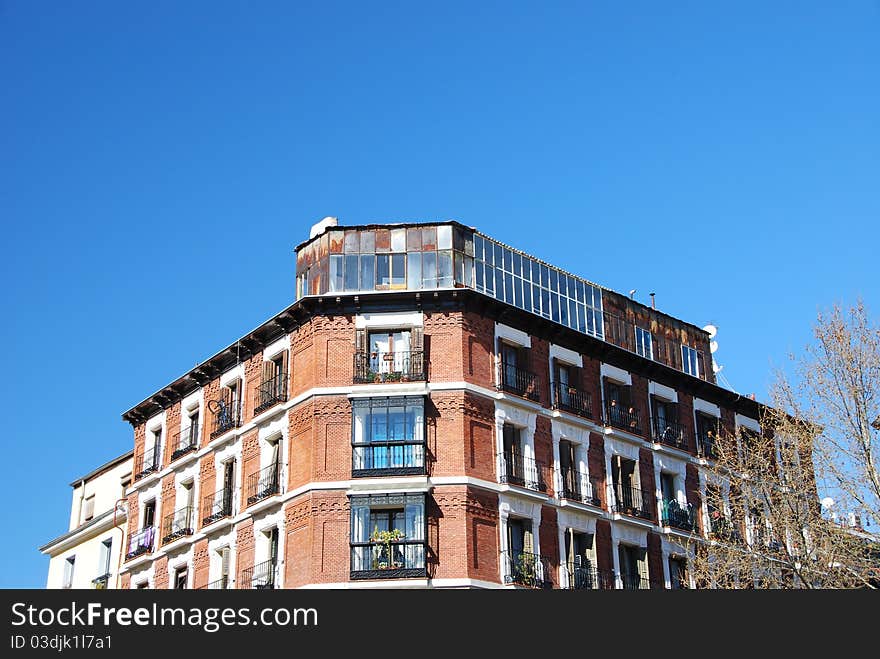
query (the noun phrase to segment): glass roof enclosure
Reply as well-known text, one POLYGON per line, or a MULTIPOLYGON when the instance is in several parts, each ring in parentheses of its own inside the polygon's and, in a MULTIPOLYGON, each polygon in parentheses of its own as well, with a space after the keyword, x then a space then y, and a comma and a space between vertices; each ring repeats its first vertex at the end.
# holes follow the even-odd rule
POLYGON ((602 306, 601 290, 585 280, 571 275, 459 224, 422 224, 401 226, 377 226, 331 229, 297 250, 296 299, 309 295, 398 290, 413 290, 467 287, 589 335, 603 338, 602 306))

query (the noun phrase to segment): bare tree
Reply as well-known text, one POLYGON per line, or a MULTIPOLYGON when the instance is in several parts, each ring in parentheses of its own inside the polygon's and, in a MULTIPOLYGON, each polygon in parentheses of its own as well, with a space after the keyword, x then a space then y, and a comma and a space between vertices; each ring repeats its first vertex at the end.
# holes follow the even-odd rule
POLYGON ((692 572, 698 584, 710 587, 819 588, 877 587, 880 574, 880 541, 875 523, 880 517, 880 478, 877 457, 880 429, 871 425, 880 412, 880 328, 872 325, 862 302, 847 310, 836 306, 827 314, 820 314, 814 329, 814 341, 800 358, 793 358, 793 379, 778 371, 771 393, 771 406, 764 409, 761 420, 762 432, 720 427, 711 451, 713 459, 705 469, 704 520, 708 541, 692 541, 692 572))

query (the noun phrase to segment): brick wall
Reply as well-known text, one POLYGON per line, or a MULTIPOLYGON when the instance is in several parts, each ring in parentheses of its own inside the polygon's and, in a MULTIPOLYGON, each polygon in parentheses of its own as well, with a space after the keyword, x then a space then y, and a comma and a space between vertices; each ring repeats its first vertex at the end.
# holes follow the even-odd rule
POLYGON ((661 589, 665 587, 665 580, 663 567, 662 546, 661 537, 657 534, 649 531, 647 534, 647 553, 648 567, 650 586, 653 589, 661 589))
POLYGON ((211 453, 202 457, 199 463, 199 485, 198 490, 200 500, 196 502, 197 528, 203 527, 202 519, 211 514, 210 509, 206 509, 204 501, 209 495, 213 495, 219 488, 217 483, 216 464, 215 454, 211 453))
POLYGON ((253 528, 253 519, 249 518, 240 522, 235 526, 236 540, 236 563, 235 570, 237 586, 240 588, 244 582, 242 574, 244 570, 248 569, 254 565, 255 551, 255 540, 253 528))
POLYGON ((606 509, 608 508, 606 479, 607 477, 605 470, 606 468, 604 442, 604 437, 597 433, 591 431, 590 436, 588 452, 588 468, 590 477, 596 479, 601 506, 606 509))
POLYGON ((608 520, 600 519, 596 521, 595 541, 595 546, 598 570, 610 575, 614 570, 613 548, 611 534, 611 526, 608 520))
POLYGON ((487 388, 494 388, 493 360, 495 324, 493 320, 471 312, 463 312, 462 317, 463 343, 462 348, 464 381, 487 388))
POLYGON ((179 441, 179 436, 181 420, 181 406, 180 402, 176 402, 166 409, 166 414, 165 435, 163 439, 163 443, 161 461, 163 467, 167 466, 171 463, 173 451, 177 448, 175 442, 179 441))
POLYGON ((466 502, 467 575, 471 578, 493 582, 500 582, 500 564, 498 498, 496 494, 468 488, 466 502))
POLYGON ((258 437, 258 431, 255 429, 243 436, 241 440, 242 446, 242 476, 241 499, 239 509, 241 511, 245 510, 247 506, 248 490, 248 484, 251 476, 255 475, 260 469, 260 449, 258 437))
POLYGON ((208 551, 208 539, 201 539, 194 544, 193 551, 193 579, 192 588, 196 589, 205 587, 208 583, 210 562, 208 551))
POLYGON ((643 501, 643 507, 647 509, 651 515, 650 519, 656 523, 658 521, 657 516, 657 508, 656 485, 654 469, 653 453, 644 447, 639 450, 639 462, 640 482, 643 501))

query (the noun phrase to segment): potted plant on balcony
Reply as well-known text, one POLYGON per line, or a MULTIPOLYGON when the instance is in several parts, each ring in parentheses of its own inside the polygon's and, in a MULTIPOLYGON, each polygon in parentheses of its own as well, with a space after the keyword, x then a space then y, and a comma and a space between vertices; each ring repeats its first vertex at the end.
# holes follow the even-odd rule
POLYGON ((391 549, 391 543, 401 540, 404 536, 403 532, 399 529, 386 530, 380 531, 376 527, 370 537, 371 542, 378 543, 385 548, 379 552, 379 558, 374 558, 373 563, 374 569, 390 569, 399 568, 403 566, 401 562, 393 559, 391 549))

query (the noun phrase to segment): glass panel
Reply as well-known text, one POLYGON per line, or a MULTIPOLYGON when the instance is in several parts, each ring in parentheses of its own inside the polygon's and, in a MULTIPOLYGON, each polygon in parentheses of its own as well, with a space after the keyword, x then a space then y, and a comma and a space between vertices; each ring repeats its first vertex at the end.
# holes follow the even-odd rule
POLYGON ((349 291, 354 291, 358 290, 359 278, 359 255, 346 255, 345 260, 345 269, 344 290, 349 291))
POLYGON ((422 232, 421 228, 411 228, 413 227, 407 229, 407 252, 421 251, 422 247, 422 232))
POLYGON ((362 230, 360 233, 360 251, 364 254, 371 254, 375 252, 375 234, 373 230, 362 230))
POLYGON ((450 287, 453 285, 452 270, 452 252, 449 251, 438 252, 437 282, 439 287, 450 287))
POLYGON ((360 290, 373 290, 376 284, 375 275, 375 256, 372 254, 362 254, 360 257, 360 290))
POLYGON ((484 289, 484 267, 482 263, 478 261, 475 265, 475 286, 477 290, 482 292, 484 289))
POLYGON ((550 294, 548 290, 542 287, 541 292, 541 312, 543 316, 549 318, 551 317, 550 302, 550 294))
POLYGON ((376 247, 375 251, 378 253, 390 251, 390 247, 391 233, 389 229, 378 229, 376 232, 376 240, 375 238, 376 247))
POLYGON ((513 304, 514 300, 513 289, 513 276, 508 272, 504 272, 505 286, 505 291, 504 300, 509 304, 513 304))
POLYGON ((512 272, 512 254, 511 250, 505 248, 502 253, 503 255, 503 269, 507 272, 512 272))
POLYGON ((513 253, 513 274, 521 277, 522 271, 522 256, 518 253, 513 253))
POLYGON ((391 286, 402 288, 406 286, 406 254, 393 254, 391 257, 391 286))
POLYGON ((436 266, 437 256, 436 252, 424 252, 422 255, 422 288, 437 288, 437 271, 436 266))
POLYGON ((441 250, 452 249, 452 226, 448 225, 442 225, 437 227, 437 250, 441 250))
POLYGON ((585 333, 586 331, 586 324, 584 311, 584 307, 581 303, 577 303, 577 328, 580 332, 585 333))
POLYGON ((474 256, 474 237, 472 232, 468 230, 464 230, 464 253, 468 256, 474 256))
POLYGON ((565 297, 559 296, 559 301, 560 307, 559 322, 564 325, 568 325, 568 310, 567 301, 565 297))
POLYGON ((464 259, 463 270, 463 274, 462 279, 460 283, 464 284, 466 286, 473 286, 473 273, 474 261, 473 257, 465 255, 464 259))
POLYGON ((334 292, 338 292, 343 290, 343 256, 339 255, 330 255, 330 266, 329 291, 334 292))
POLYGON ((577 292, 577 296, 576 298, 578 302, 584 302, 584 283, 581 281, 577 281, 576 286, 577 292))
POLYGON ((514 305, 520 308, 523 308, 522 281, 519 277, 513 277, 514 289, 514 305))
POLYGON ((343 245, 344 235, 342 231, 328 231, 329 241, 329 245, 330 253, 335 254, 343 253, 343 245))
POLYGON ((376 257, 376 263, 377 285, 382 286, 386 286, 390 285, 391 281, 389 257, 387 254, 378 254, 376 257))
POLYGON ((402 252, 406 251, 406 229, 400 228, 402 229, 391 229, 391 252, 402 252))
POLYGON ((496 268, 502 268, 503 258, 503 249, 500 245, 496 243, 493 247, 494 251, 494 263, 496 268))
POLYGON ((526 310, 531 312, 534 311, 532 305, 532 295, 531 297, 532 287, 528 282, 524 282, 523 289, 523 308, 526 310))
POLYGON ((426 227, 422 229, 422 249, 425 251, 435 251, 437 248, 437 244, 436 227, 426 227))
POLYGON ((487 293, 494 296, 494 292, 495 288, 494 283, 495 282, 494 275, 495 269, 489 266, 485 266, 485 287, 487 293))
POLYGON ((569 300, 568 303, 569 310, 568 321, 568 325, 573 328, 577 328, 577 319, 576 302, 573 300, 569 300))
POLYGON ((482 260, 484 255, 483 249, 484 247, 484 239, 479 235, 475 234, 473 237, 474 258, 478 260, 482 260))
POLYGON ((346 230, 344 238, 344 251, 346 254, 357 253, 359 248, 359 235, 357 231, 353 230, 346 230))
POLYGON ((554 269, 549 269, 549 287, 552 292, 558 292, 559 289, 558 284, 558 272, 554 269))
POLYGON ((454 266, 454 283, 464 283, 464 267, 463 254, 459 252, 453 252, 454 266))
POLYGON ((566 296, 568 295, 567 278, 565 275, 559 274, 559 291, 561 295, 566 296))
POLYGON ((494 265, 494 244, 487 240, 485 243, 485 252, 484 259, 487 265, 494 265))
POLYGON ((540 284, 542 288, 549 289, 549 269, 546 265, 540 264, 540 284))
POLYGON ((407 267, 407 288, 409 289, 416 290, 421 288, 422 280, 422 267, 421 258, 422 254, 419 252, 408 252, 407 267))
POLYGON ((551 308, 551 318, 556 322, 560 322, 559 295, 551 292, 550 296, 551 308))
POLYGON ((503 278, 504 274, 501 269, 494 269, 495 279, 495 297, 500 300, 504 299, 504 287, 503 278))

